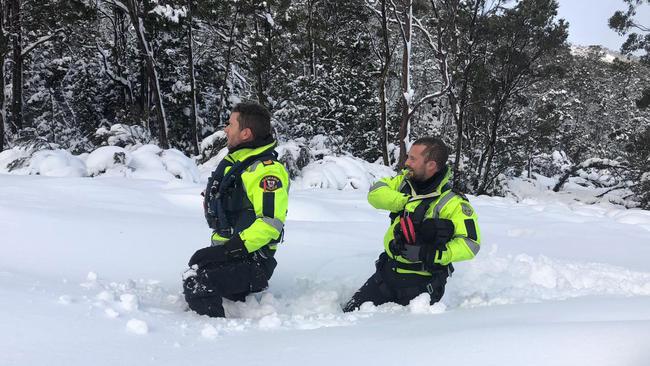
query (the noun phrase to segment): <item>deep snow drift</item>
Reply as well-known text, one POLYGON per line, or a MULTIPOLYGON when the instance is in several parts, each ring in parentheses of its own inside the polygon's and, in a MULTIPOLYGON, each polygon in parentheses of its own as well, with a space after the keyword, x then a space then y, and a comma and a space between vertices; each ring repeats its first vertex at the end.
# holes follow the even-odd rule
POLYGON ((358 313, 342 314, 340 307, 372 272, 388 220, 386 213, 374 210, 365 201, 365 190, 300 189, 328 175, 318 170, 292 188, 285 240, 277 254, 279 265, 267 291, 250 297, 246 303, 226 303, 230 319, 212 319, 184 311, 180 280, 190 254, 208 243, 210 233, 201 213, 200 184, 173 179, 168 182, 117 177, 88 178, 0 175, 0 365, 93 365, 272 364, 293 365, 370 364, 375 365, 452 363, 460 365, 648 365, 650 349, 650 213, 608 205, 586 205, 556 194, 523 199, 520 203, 504 198, 472 197, 483 235, 483 248, 475 260, 457 265, 442 302, 430 307, 425 294, 406 307, 389 304, 378 307, 367 304, 358 313))

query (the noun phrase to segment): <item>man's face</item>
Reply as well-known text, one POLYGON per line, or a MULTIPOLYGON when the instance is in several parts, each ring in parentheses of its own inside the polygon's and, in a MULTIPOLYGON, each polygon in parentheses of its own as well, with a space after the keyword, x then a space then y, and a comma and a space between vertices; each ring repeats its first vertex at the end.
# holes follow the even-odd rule
POLYGON ((232 112, 227 124, 224 128, 227 138, 227 145, 229 149, 235 148, 242 143, 248 141, 251 136, 251 132, 248 128, 243 131, 240 130, 239 119, 240 112, 232 112))
POLYGON ((427 146, 416 144, 410 148, 405 165, 409 172, 409 178, 415 181, 422 182, 432 177, 438 170, 436 162, 432 160, 430 161, 426 161, 424 154, 427 146))

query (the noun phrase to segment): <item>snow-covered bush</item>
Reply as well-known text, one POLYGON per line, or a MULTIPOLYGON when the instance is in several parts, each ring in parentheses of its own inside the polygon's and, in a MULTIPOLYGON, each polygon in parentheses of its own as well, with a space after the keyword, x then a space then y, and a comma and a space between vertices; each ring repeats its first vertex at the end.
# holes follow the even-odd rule
POLYGON ((564 151, 559 151, 555 150, 551 154, 541 153, 534 156, 531 163, 532 167, 532 171, 547 177, 550 177, 561 174, 566 169, 572 165, 571 161, 564 151))
POLYGON ((117 146, 109 146, 101 147, 90 153, 76 156, 65 150, 57 149, 48 149, 32 152, 23 148, 14 148, 0 153, 0 172, 23 175, 68 176, 80 177, 91 176, 117 176, 168 181, 175 179, 187 180, 196 183, 200 181, 201 176, 195 162, 178 150, 174 149, 164 150, 155 145, 144 145, 131 151, 117 146))
POLYGON ((132 152, 132 159, 129 165, 133 172, 131 175, 136 178, 166 180, 170 180, 174 178, 189 180, 193 182, 198 182, 200 178, 200 174, 193 160, 186 156, 176 149, 163 150, 155 145, 145 145, 132 152))
POLYGON ((199 163, 203 164, 210 160, 217 155, 218 155, 221 150, 227 146, 227 138, 225 133, 223 130, 219 130, 203 139, 200 144, 200 154, 199 163))
POLYGON ((103 127, 99 128, 95 133, 95 138, 97 145, 103 145, 124 147, 144 145, 151 142, 152 140, 150 132, 143 127, 138 125, 115 124, 110 127, 109 131, 103 127))
POLYGON ((130 152, 118 146, 104 146, 95 150, 88 155, 85 162, 87 171, 89 176, 95 176, 106 173, 119 175, 127 175, 128 166, 132 159, 130 152))
POLYGON ((344 190, 351 189, 356 189, 367 190, 374 182, 383 177, 394 175, 395 173, 391 168, 380 164, 370 163, 364 160, 349 155, 347 156, 327 156, 320 160, 312 162, 304 168, 300 177, 296 178, 294 185, 300 188, 324 188, 344 190))
POLYGON ((5 171, 10 172, 28 167, 34 153, 43 150, 55 150, 59 148, 58 144, 51 143, 44 139, 36 135, 34 129, 24 129, 20 131, 21 137, 16 140, 16 145, 11 149, 0 152, 0 171, 5 171))
POLYGON ((0 153, 0 172, 4 172, 22 175, 39 175, 57 177, 81 177, 86 176, 86 169, 83 160, 65 150, 58 149, 52 150, 41 150, 33 152, 20 148, 14 148, 0 153))
POLYGON ((278 160, 284 164, 288 171, 291 179, 294 179, 299 176, 302 170, 312 159, 309 148, 305 144, 304 139, 296 139, 281 144, 275 149, 278 153, 278 160))
POLYGON ((86 170, 85 165, 81 159, 73 155, 69 152, 61 149, 55 150, 42 150, 35 152, 32 156, 29 166, 27 167, 29 174, 36 175, 40 175, 58 177, 81 177, 86 176, 86 170))

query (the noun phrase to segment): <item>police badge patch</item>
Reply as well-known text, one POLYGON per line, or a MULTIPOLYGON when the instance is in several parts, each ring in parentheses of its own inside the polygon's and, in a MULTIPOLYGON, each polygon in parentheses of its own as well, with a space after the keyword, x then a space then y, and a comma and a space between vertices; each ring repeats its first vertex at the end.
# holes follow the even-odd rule
POLYGON ((472 216, 473 212, 473 211, 472 207, 468 204, 464 202, 462 202, 461 205, 462 212, 467 216, 472 216))
POLYGON ((278 177, 274 176, 264 176, 260 182, 260 188, 261 188, 266 192, 272 192, 282 187, 282 183, 280 179, 278 177))

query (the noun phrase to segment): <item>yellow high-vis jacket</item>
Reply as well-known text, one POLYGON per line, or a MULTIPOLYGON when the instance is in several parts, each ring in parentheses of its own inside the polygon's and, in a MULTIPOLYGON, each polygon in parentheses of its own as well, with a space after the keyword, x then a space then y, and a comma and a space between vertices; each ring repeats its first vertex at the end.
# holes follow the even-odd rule
MULTIPOLYGON (((425 198, 434 198, 425 214, 425 218, 437 218, 451 220, 454 226, 454 232, 452 238, 446 244, 441 259, 435 263, 445 266, 455 262, 473 259, 480 249, 480 233, 477 220, 477 214, 465 196, 449 189, 447 184, 450 179, 451 173, 449 168, 445 167, 443 178, 431 192, 416 192, 414 186, 408 179, 405 171, 394 177, 383 178, 372 186, 368 194, 368 202, 375 208, 389 211, 394 214, 406 211, 412 214, 425 198)), ((388 256, 398 262, 397 273, 415 273, 423 275, 430 275, 425 266, 420 270, 405 269, 399 267, 400 262, 408 265, 422 262, 411 262, 397 253, 392 253, 389 246, 394 237, 394 228, 400 221, 400 215, 393 215, 394 217, 384 237, 384 248, 388 256)))
POLYGON ((284 165, 275 159, 275 155, 271 155, 277 143, 273 141, 262 146, 249 148, 239 148, 226 156, 217 168, 206 189, 206 217, 210 226, 215 230, 212 236, 213 246, 228 240, 230 236, 239 235, 249 253, 254 252, 266 246, 273 250, 277 249, 277 243, 281 240, 288 207, 289 175, 284 165), (243 162, 246 168, 233 179, 233 187, 227 190, 217 199, 214 191, 223 183, 222 179, 229 176, 229 172, 243 162), (220 226, 220 221, 216 212, 220 204, 226 217, 226 224, 220 226), (231 229, 230 235, 225 235, 216 228, 225 226, 231 229), (222 174, 216 174, 221 168, 222 174), (211 206, 216 209, 210 211, 211 206))

